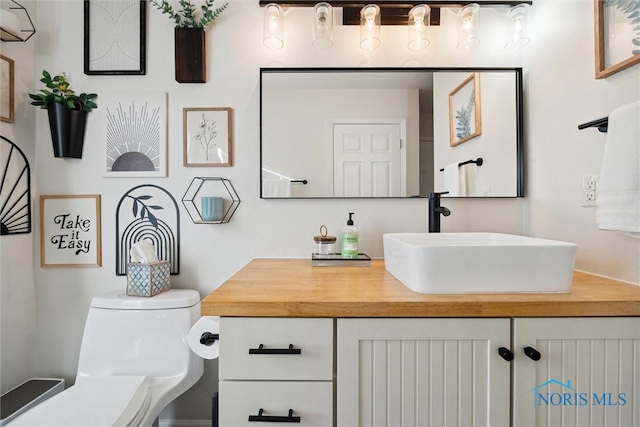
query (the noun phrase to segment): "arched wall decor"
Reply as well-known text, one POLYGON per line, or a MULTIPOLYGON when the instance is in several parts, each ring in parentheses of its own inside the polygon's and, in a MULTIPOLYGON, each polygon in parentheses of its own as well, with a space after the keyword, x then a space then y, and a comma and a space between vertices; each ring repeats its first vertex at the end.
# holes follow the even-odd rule
POLYGON ((20 148, 7 138, 0 136, 2 143, 0 147, 0 162, 2 166, 0 186, 0 235, 21 234, 31 233, 31 203, 30 170, 29 162, 20 148))
POLYGON ((171 275, 179 275, 180 217, 177 203, 171 194, 166 190, 156 185, 145 184, 134 187, 124 194, 117 205, 116 214, 116 276, 126 275, 130 249, 133 244, 143 239, 151 240, 156 250, 156 254, 159 260, 169 260, 171 264, 171 275))

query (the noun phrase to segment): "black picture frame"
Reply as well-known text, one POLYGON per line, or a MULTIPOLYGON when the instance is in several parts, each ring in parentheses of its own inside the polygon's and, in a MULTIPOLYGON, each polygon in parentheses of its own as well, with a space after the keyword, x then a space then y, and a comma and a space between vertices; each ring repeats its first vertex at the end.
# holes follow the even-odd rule
MULTIPOLYGON (((133 22, 138 25, 139 41, 139 58, 133 58, 133 62, 137 63, 137 67, 129 69, 111 69, 107 67, 97 67, 96 64, 92 64, 91 55, 91 43, 92 31, 91 27, 92 17, 97 13, 96 11, 101 3, 109 3, 102 0, 84 0, 84 73, 87 75, 146 75, 146 12, 147 8, 145 0, 130 0, 133 6, 139 3, 139 21, 133 22)), ((126 34, 126 40, 132 40, 131 33, 136 31, 133 29, 126 34)), ((120 53, 121 57, 130 56, 125 53, 120 53)), ((101 12, 109 14, 102 7, 101 12)), ((107 35, 101 34, 101 38, 107 35)), ((122 17, 119 19, 127 19, 122 17)), ((95 18, 100 20, 100 17, 95 18)))

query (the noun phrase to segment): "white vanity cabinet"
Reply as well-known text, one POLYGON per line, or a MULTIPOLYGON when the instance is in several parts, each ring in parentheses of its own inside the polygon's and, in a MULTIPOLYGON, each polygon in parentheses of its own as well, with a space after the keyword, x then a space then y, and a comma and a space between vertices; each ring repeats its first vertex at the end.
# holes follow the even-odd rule
POLYGON ((640 427, 640 317, 610 318, 386 319, 337 319, 337 426, 391 426, 396 427, 421 426, 599 426, 640 427), (497 353, 501 347, 511 350, 514 358, 511 364, 497 353))
POLYGON ((497 348, 510 348, 510 319, 337 319, 337 426, 509 426, 510 363, 498 355, 497 348))
POLYGON ((294 422, 300 426, 328 427, 334 425, 333 406, 333 374, 334 370, 333 319, 295 318, 236 318, 222 317, 220 327, 221 342, 219 364, 219 427, 259 426, 282 422, 294 422))
POLYGON ((512 386, 513 394, 513 427, 536 426, 618 426, 623 427, 640 426, 640 317, 598 318, 513 318, 513 349, 514 353, 512 386), (525 355, 525 348, 530 355, 525 355))

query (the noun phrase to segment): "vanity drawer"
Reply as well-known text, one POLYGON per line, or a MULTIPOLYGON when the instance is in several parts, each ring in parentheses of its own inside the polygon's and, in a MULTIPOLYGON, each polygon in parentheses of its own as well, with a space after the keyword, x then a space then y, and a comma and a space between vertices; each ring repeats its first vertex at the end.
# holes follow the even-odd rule
POLYGON ((303 318, 236 318, 222 317, 220 327, 220 345, 219 376, 221 380, 228 379, 239 380, 243 379, 254 380, 333 380, 333 319, 303 318))
POLYGON ((275 425, 279 422, 292 422, 299 426, 307 426, 328 427, 333 425, 333 382, 279 382, 263 381, 259 382, 241 381, 221 381, 219 385, 219 427, 239 427, 246 426, 253 427, 275 425), (300 417, 299 421, 288 417, 290 408, 292 417, 300 417), (260 417, 260 408, 263 410, 260 417))

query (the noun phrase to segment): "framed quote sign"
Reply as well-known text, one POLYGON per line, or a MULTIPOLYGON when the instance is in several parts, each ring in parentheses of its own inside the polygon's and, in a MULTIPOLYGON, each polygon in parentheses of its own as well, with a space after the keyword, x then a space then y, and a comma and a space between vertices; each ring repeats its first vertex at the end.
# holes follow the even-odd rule
POLYGON ((41 220, 40 237, 41 267, 100 267, 102 262, 101 255, 101 195, 41 195, 40 200, 40 214, 41 220))

